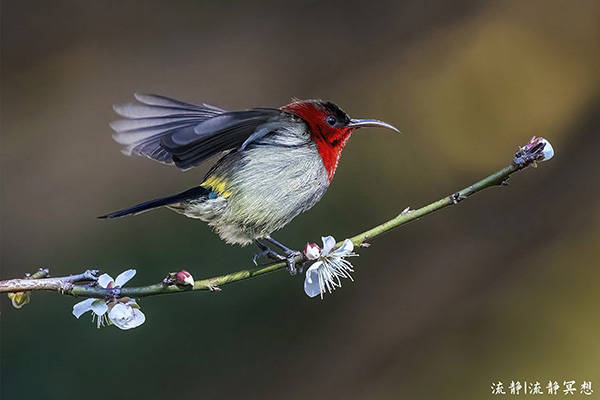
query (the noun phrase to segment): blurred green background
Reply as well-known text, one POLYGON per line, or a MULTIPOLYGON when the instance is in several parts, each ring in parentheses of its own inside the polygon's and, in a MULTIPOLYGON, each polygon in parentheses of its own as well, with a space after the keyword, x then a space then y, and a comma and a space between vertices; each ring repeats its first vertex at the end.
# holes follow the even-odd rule
POLYGON ((96 329, 87 315, 78 321, 70 314, 74 299, 49 293, 34 293, 31 304, 17 311, 1 296, 1 394, 3 399, 210 398, 491 399, 490 383, 504 381, 592 380, 595 398, 600 394, 599 290, 600 6, 600 1, 477 1, 301 2, 31 1, 3 0, 1 24, 1 277, 16 277, 45 265, 57 276, 96 266, 115 276, 129 266, 139 271, 132 284, 158 282, 168 271, 186 268, 198 279, 247 267, 254 249, 227 246, 202 223, 163 210, 114 221, 96 220, 97 215, 197 185, 208 166, 185 173, 144 159, 124 157, 111 138, 112 103, 131 101, 133 91, 157 93, 192 102, 206 102, 228 109, 284 105, 291 97, 332 99, 355 117, 377 117, 402 129, 402 137, 371 129, 355 134, 344 153, 333 185, 320 203, 275 236, 296 248, 330 233, 340 240, 392 217, 407 206, 418 207, 461 188, 509 163, 516 147, 535 135, 551 139, 557 154, 552 161, 514 176, 507 188, 494 189, 381 237, 355 261, 356 278, 322 301, 304 296, 301 277, 292 278, 283 272, 224 287, 222 292, 145 298, 140 301, 148 320, 142 327, 126 332, 113 328, 96 329))

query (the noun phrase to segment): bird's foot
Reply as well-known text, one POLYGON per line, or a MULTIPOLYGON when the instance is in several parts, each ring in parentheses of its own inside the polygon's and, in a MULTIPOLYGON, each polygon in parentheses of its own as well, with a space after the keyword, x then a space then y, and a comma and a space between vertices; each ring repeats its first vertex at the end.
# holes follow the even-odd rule
POLYGON ((291 249, 279 242, 269 237, 261 239, 257 239, 255 242, 261 250, 261 252, 254 255, 253 262, 257 265, 258 258, 265 256, 277 261, 285 261, 286 263, 288 272, 293 276, 297 275, 298 271, 302 272, 304 261, 304 256, 302 252, 291 249), (284 255, 281 254, 274 251, 263 242, 267 242, 271 245, 273 245, 281 250, 284 255), (299 256, 302 257, 300 264, 297 260, 299 256), (297 266, 299 263, 299 269, 297 266))
POLYGON ((259 252, 254 254, 253 258, 252 259, 253 263, 257 266, 258 265, 258 261, 260 258, 267 257, 273 260, 278 261, 282 261, 287 259, 283 256, 279 254, 271 249, 267 247, 266 247, 259 252))
POLYGON ((296 258, 303 255, 301 252, 287 249, 290 251, 286 251, 286 255, 285 259, 287 267, 288 272, 293 276, 297 275, 298 272, 302 272, 303 268, 303 262, 300 263, 300 267, 298 269, 297 264, 296 258))
POLYGON ((304 258, 300 263, 300 267, 295 267, 298 263, 297 260, 298 256, 304 257, 303 253, 299 251, 293 250, 269 236, 263 239, 266 241, 280 249, 285 255, 285 259, 287 266, 288 272, 293 276, 297 275, 298 271, 302 272, 304 258))

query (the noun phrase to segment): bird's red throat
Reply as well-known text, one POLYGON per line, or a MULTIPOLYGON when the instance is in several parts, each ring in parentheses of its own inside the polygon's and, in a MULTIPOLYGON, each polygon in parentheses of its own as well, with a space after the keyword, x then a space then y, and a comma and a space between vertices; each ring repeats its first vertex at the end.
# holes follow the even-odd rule
POLYGON ((341 139, 337 142, 333 144, 326 140, 323 140, 318 134, 314 134, 311 129, 311 135, 316 143, 320 155, 323 161, 324 166, 327 171, 329 182, 333 179, 336 170, 341 156, 342 151, 350 136, 351 132, 349 132, 341 139))
POLYGON ((353 130, 352 128, 335 128, 326 123, 327 112, 323 110, 311 103, 299 102, 295 102, 281 108, 285 110, 299 116, 306 122, 309 128, 311 137, 316 144, 324 166, 328 174, 329 182, 333 179, 336 170, 341 156, 342 151, 351 135, 353 130))

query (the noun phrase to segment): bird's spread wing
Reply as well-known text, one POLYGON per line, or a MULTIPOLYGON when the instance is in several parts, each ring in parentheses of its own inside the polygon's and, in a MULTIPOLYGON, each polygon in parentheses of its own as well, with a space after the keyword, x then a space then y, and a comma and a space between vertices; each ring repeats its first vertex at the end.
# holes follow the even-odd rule
POLYGON ((207 104, 195 105, 156 95, 144 95, 136 94, 135 97, 139 102, 114 107, 115 111, 126 119, 113 122, 110 126, 117 132, 113 137, 119 143, 125 146, 123 152, 128 155, 134 154, 144 156, 166 164, 174 164, 181 169, 187 169, 197 165, 211 156, 227 150, 245 147, 248 143, 269 132, 257 128, 277 118, 282 111, 275 109, 257 109, 229 112, 207 104))
POLYGON ((181 168, 187 168, 197 165, 204 160, 213 155, 227 150, 239 148, 254 134, 258 127, 267 123, 272 119, 277 117, 281 112, 275 109, 268 110, 263 109, 257 110, 227 112, 202 122, 193 127, 179 130, 170 135, 164 137, 161 142, 162 147, 171 153, 176 164, 181 168))

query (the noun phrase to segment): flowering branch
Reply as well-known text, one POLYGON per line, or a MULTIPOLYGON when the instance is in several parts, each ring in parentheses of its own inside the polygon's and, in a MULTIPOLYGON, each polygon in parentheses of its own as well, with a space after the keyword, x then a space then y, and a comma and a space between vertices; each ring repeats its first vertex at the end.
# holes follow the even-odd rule
MULTIPOLYGON (((52 290, 68 295, 106 300, 113 303, 119 299, 136 298, 155 295, 207 290, 213 291, 226 284, 244 280, 280 270, 286 269, 286 262, 275 262, 264 265, 206 279, 193 281, 188 272, 171 273, 161 282, 145 286, 123 288, 116 286, 96 284, 98 270, 88 270, 80 274, 56 278, 47 278, 48 273, 38 273, 24 279, 16 279, 0 281, 0 293, 5 292, 13 293, 40 290, 52 290)), ((356 235, 349 239, 355 247, 367 247, 368 241, 386 232, 461 201, 482 190, 494 186, 505 185, 512 174, 540 162, 553 158, 553 149, 549 142, 542 138, 533 137, 527 145, 519 148, 510 164, 491 175, 461 190, 423 207, 414 210, 406 209, 397 216, 375 227, 356 235)), ((302 265, 308 261, 316 259, 316 257, 307 257, 307 251, 295 257, 296 265, 302 265)), ((324 253, 318 253, 322 258, 328 255, 324 253)), ((342 241, 335 246, 342 246, 342 241)), ((328 247, 327 254, 332 249, 328 247)))

